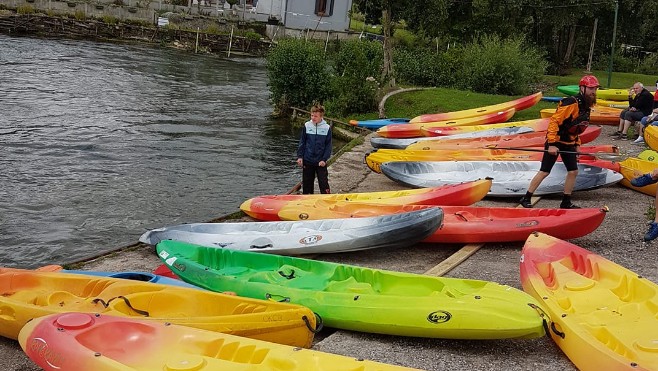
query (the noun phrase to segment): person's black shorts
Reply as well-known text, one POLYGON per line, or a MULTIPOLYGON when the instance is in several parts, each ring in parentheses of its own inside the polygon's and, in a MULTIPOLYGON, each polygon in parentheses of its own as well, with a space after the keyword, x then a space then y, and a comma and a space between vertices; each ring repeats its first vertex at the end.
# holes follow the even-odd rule
POLYGON ((621 119, 631 121, 640 121, 645 115, 640 111, 630 111, 629 109, 625 109, 621 112, 620 117, 621 119))
MULTIPOLYGON (((574 153, 577 149, 575 145, 569 145, 557 142, 558 143, 551 143, 551 146, 558 146, 559 154, 568 172, 569 171, 573 171, 578 169, 577 162, 577 155, 574 153), (573 153, 564 153, 564 151, 569 152, 573 153)), ((558 157, 545 152, 542 158, 541 166, 539 171, 550 173, 558 157)), ((547 141, 544 148, 547 150, 549 146, 547 141)))

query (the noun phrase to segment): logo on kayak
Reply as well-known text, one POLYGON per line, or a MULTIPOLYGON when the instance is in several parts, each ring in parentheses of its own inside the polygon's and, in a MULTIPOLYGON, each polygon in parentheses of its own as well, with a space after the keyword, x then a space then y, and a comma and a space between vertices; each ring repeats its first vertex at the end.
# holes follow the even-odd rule
POLYGON ((320 235, 310 235, 312 236, 307 236, 300 239, 299 242, 301 244, 305 245, 309 245, 314 244, 322 240, 322 236, 320 235))
POLYGON ((307 220, 309 217, 310 216, 306 213, 300 213, 298 217, 299 217, 300 220, 307 220))
POLYGON ((451 319, 452 315, 449 312, 445 311, 437 311, 430 313, 427 318, 429 322, 437 324, 439 323, 443 323, 447 322, 451 319))
POLYGON ((58 365, 62 364, 65 358, 58 352, 51 350, 47 342, 41 338, 35 338, 28 344, 28 349, 32 354, 37 356, 45 360, 48 365, 55 369, 61 368, 58 365))
POLYGON ((522 228, 531 227, 539 225, 539 222, 536 220, 531 220, 521 223, 517 224, 517 225, 518 228, 522 228))

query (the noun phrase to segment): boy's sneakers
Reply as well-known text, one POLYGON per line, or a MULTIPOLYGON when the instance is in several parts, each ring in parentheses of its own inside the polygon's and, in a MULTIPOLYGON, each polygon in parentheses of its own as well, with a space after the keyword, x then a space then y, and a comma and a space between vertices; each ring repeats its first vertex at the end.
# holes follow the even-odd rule
POLYGON ((533 206, 531 202, 532 201, 526 198, 527 197, 522 197, 519 202, 520 204, 523 208, 532 208, 533 206))
POLYGON ((563 202, 560 206, 561 209, 579 209, 582 208, 572 203, 567 204, 563 204, 563 202))
POLYGON ((645 235, 644 237, 644 241, 646 242, 651 241, 657 238, 658 236, 658 223, 654 222, 651 222, 650 225, 649 229, 645 235))
POLYGON ((631 185, 635 187, 642 187, 657 183, 658 183, 658 179, 654 179, 652 178, 650 172, 639 177, 635 178, 630 181, 631 185))

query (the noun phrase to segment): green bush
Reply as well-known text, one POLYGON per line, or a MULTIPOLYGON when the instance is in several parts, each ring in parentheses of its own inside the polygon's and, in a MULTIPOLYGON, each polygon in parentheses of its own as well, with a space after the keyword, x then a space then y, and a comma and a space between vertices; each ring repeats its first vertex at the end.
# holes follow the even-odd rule
POLYGON ((636 70, 637 73, 649 75, 658 75, 658 53, 654 52, 654 53, 644 59, 640 64, 636 70))
POLYGON ((35 9, 33 6, 29 5, 20 5, 22 6, 18 6, 16 10, 18 14, 33 14, 35 13, 35 9))
POLYGON ((377 81, 381 74, 383 63, 383 50, 380 42, 352 39, 340 43, 333 61, 334 73, 331 84, 333 96, 326 104, 327 110, 331 111, 334 115, 347 116, 352 113, 359 113, 373 111, 377 106, 377 91, 379 85, 377 81))
MULTIPOLYGON (((635 59, 626 56, 617 51, 613 58, 613 72, 634 72, 636 65, 635 59)), ((609 69, 610 55, 609 54, 605 55, 602 55, 597 61, 594 66, 594 69, 607 71, 609 69)))
POLYGON ((485 36, 461 48, 460 64, 455 81, 457 87, 479 92, 493 94, 516 95, 527 94, 530 90, 530 85, 536 81, 540 81, 548 65, 539 51, 533 47, 526 45, 520 37, 515 37, 507 39, 502 39, 497 36, 485 36))
POLYGON ((399 82, 413 85, 424 86, 435 86, 450 87, 455 84, 456 69, 458 68, 460 60, 457 52, 453 49, 446 52, 437 52, 429 48, 413 49, 399 49, 395 51, 394 57, 394 61, 396 76, 399 82))
POLYGON ((329 95, 330 85, 330 77, 326 64, 323 51, 320 46, 301 39, 282 39, 267 55, 267 70, 271 97, 276 108, 280 111, 286 111, 290 106, 302 108, 310 106, 314 102, 324 102, 329 95))

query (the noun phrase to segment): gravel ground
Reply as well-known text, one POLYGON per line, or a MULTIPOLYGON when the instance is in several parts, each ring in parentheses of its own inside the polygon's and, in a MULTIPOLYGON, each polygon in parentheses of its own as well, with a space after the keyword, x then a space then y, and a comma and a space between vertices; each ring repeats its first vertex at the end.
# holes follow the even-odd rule
MULTIPOLYGON (((476 341, 407 338, 325 329, 316 339, 314 349, 349 356, 428 370, 455 370, 459 369, 480 370, 567 370, 575 368, 551 339, 476 341)), ((575 194, 572 201, 582 207, 600 207, 607 206, 610 210, 600 228, 589 235, 572 241, 636 272, 654 282, 658 282, 658 261, 655 257, 657 243, 643 243, 642 239, 647 227, 647 219, 644 214, 653 203, 652 197, 616 185, 609 187, 575 194)), ((386 269, 422 273, 428 270, 458 250, 460 246, 420 244, 412 248, 371 251, 323 256, 318 259, 386 269)), ((522 243, 498 245, 487 245, 445 276, 495 281, 520 288, 518 264, 522 243)), ((334 193, 404 189, 382 175, 370 172, 363 163, 363 155, 372 149, 368 141, 344 155, 330 167, 330 181, 334 193)), ((114 271, 138 270, 150 271, 160 263, 150 247, 139 245, 130 249, 86 263, 83 269, 114 271)), ((0 364, 3 370, 39 370, 24 355, 15 341, 0 338, 0 364)), ((624 154, 635 155, 645 148, 632 145, 627 141, 612 141, 608 135, 616 129, 611 126, 604 126, 602 135, 593 144, 615 143, 624 154)), ((535 207, 558 208, 560 197, 545 197, 535 207)), ((516 206, 515 200, 483 200, 478 205, 497 205, 516 206)))

